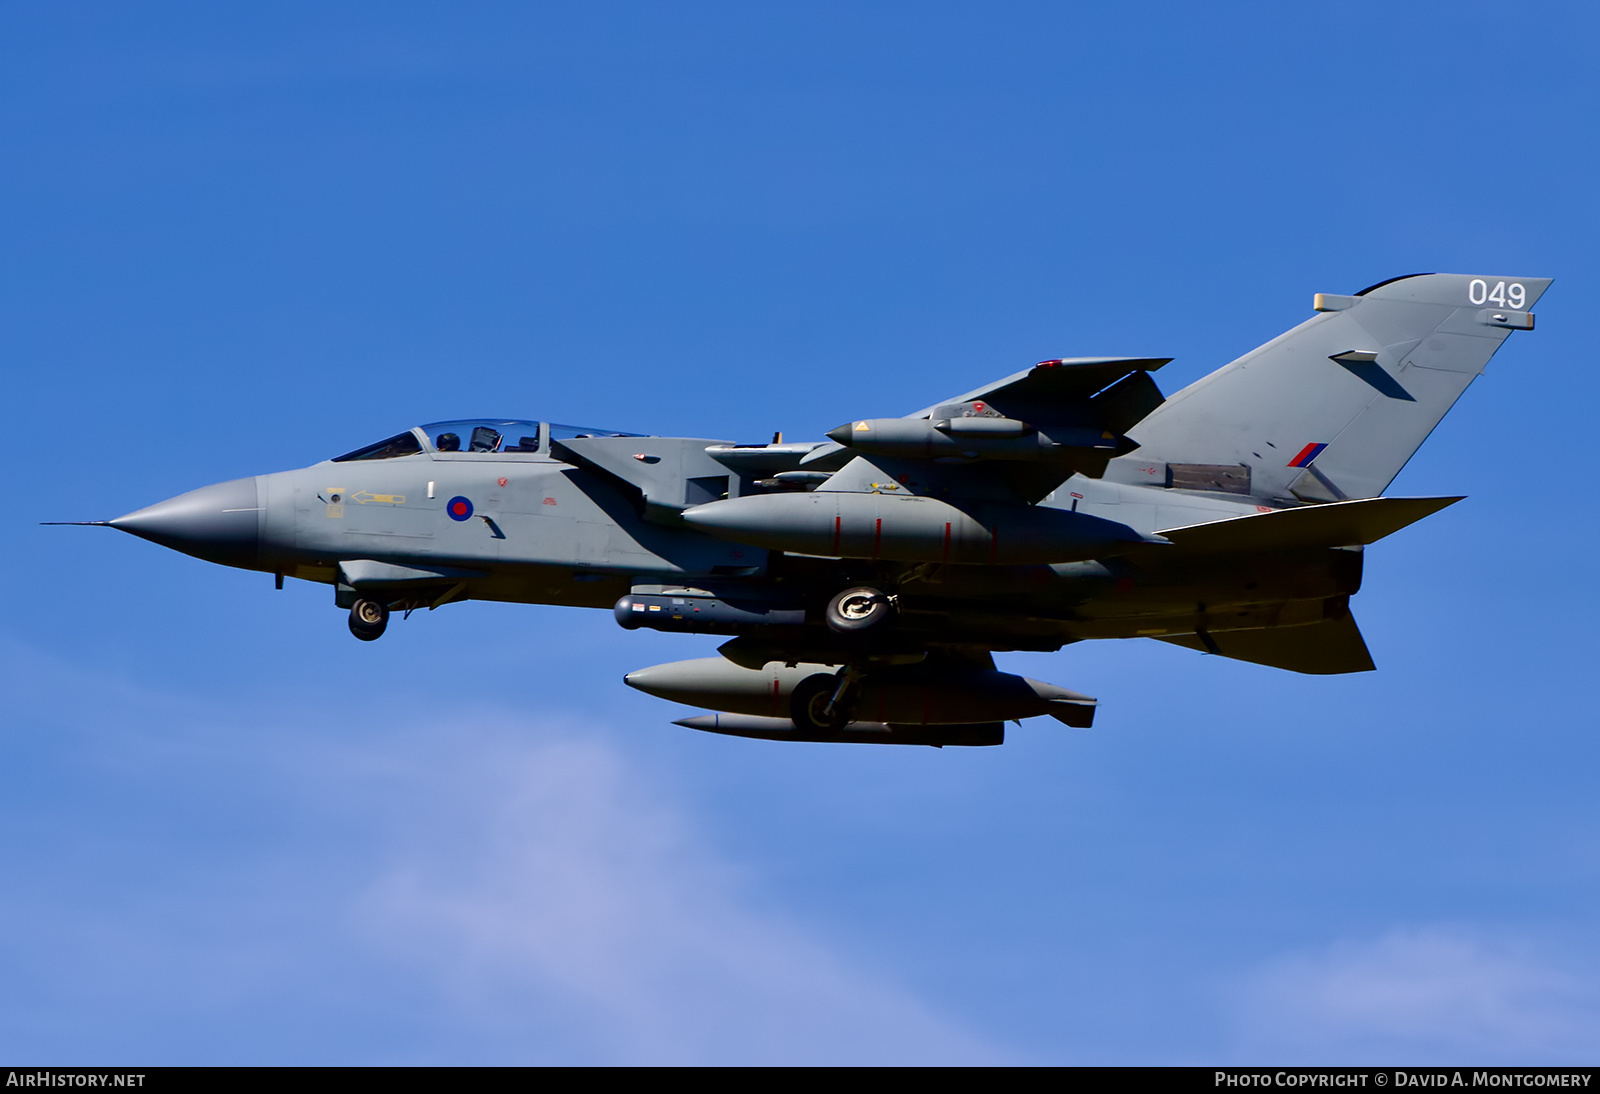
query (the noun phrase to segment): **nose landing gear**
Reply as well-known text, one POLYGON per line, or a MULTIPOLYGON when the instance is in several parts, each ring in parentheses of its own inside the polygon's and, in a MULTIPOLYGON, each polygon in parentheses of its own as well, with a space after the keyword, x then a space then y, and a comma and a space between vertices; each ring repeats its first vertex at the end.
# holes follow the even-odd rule
POLYGON ((352 605, 349 617, 349 629, 356 638, 365 641, 372 641, 382 636, 386 629, 390 613, 388 605, 382 601, 366 598, 359 598, 352 605))

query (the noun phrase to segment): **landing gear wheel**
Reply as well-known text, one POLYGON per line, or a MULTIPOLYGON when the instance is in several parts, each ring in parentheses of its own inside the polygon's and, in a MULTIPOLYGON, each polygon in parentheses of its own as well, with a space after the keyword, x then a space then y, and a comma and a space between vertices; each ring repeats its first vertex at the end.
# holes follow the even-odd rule
POLYGON ((349 628, 355 637, 364 641, 372 641, 382 636, 385 631, 390 613, 388 605, 378 600, 363 598, 355 601, 351 609, 349 620, 349 628))
POLYGON ((828 627, 836 633, 844 635, 862 635, 884 631, 891 625, 896 613, 892 599, 877 589, 870 587, 854 587, 840 592, 829 602, 825 618, 828 627))
POLYGON ((836 732, 849 722, 848 712, 836 707, 831 717, 825 712, 840 684, 838 676, 819 673, 802 680, 792 692, 790 704, 792 721, 801 729, 816 732, 836 732))

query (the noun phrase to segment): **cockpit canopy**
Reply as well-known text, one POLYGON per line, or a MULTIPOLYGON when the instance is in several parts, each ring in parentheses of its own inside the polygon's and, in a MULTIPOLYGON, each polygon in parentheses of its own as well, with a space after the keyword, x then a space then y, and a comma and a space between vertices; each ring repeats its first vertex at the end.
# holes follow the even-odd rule
POLYGON ((480 453, 517 452, 538 452, 541 448, 541 424, 536 422, 509 420, 462 420, 430 423, 419 428, 434 451, 442 453, 457 452, 480 453))
POLYGON ((436 458, 454 458, 493 455, 513 459, 548 452, 551 442, 584 437, 625 437, 642 435, 605 429, 526 420, 468 419, 429 423, 334 458, 332 462, 347 462, 396 458, 426 453, 436 458))

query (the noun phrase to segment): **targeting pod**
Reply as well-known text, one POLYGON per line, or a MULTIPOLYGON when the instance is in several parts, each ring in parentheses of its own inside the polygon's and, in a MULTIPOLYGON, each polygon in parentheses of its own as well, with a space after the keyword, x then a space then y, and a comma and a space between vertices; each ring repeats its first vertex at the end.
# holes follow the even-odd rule
POLYGON ((669 593, 635 590, 614 604, 614 616, 619 625, 627 629, 645 628, 668 632, 726 634, 735 635, 777 626, 804 626, 805 608, 777 606, 757 601, 734 603, 708 595, 697 595, 687 590, 669 593))

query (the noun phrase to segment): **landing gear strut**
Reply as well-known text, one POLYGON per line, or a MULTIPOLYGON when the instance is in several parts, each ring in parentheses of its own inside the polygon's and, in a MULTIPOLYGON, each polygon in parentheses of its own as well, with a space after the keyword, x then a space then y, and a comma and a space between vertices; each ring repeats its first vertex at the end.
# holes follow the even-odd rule
POLYGON ((847 666, 834 676, 820 673, 809 677, 799 683, 791 694, 791 718, 799 728, 830 733, 841 729, 852 720, 859 693, 859 683, 865 674, 855 666, 847 666))
POLYGON ((826 610, 825 619, 828 627, 837 634, 855 637, 881 633, 891 626, 896 614, 895 599, 875 588, 863 586, 846 589, 832 598, 826 610))
POLYGON ((352 605, 349 618, 349 628, 355 637, 364 641, 373 641, 380 637, 385 631, 389 619, 390 611, 388 605, 382 601, 365 598, 360 598, 352 605))

